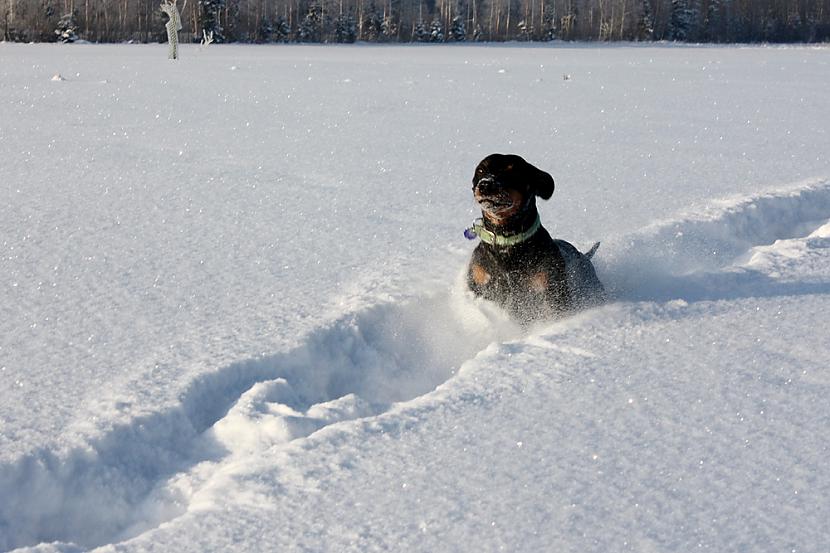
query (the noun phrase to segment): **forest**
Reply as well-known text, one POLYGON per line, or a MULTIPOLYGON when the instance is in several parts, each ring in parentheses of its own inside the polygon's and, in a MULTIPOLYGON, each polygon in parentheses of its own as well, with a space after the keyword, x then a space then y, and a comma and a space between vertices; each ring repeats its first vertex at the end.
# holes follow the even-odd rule
MULTIPOLYGON (((265 43, 309 42, 314 43, 391 42, 530 41, 670 41, 700 43, 810 43, 830 41, 830 0, 176 0, 182 23, 179 42, 199 42, 210 36, 213 43, 234 42, 265 43)), ((166 42, 165 22, 167 18, 157 0, 0 0, 2 32, 4 41, 37 42, 45 41, 110 43, 119 42, 166 42)))

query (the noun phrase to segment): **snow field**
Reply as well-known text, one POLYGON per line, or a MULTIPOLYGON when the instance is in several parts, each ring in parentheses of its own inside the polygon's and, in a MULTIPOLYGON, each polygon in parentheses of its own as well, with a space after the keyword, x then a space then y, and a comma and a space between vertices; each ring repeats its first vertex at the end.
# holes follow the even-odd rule
MULTIPOLYGON (((466 294, 460 277, 449 293, 402 304, 379 305, 351 315, 304 338, 304 345, 291 353, 234 364, 199 380, 183 395, 181 408, 118 429, 97 442, 60 460, 46 450, 5 471, 4 494, 16 508, 3 518, 22 540, 49 538, 88 546, 126 539, 188 512, 190 502, 211 504, 219 494, 213 487, 227 485, 224 473, 239 470, 240 461, 339 422, 384 414, 392 403, 419 397, 435 388, 478 358, 519 358, 531 363, 551 350, 562 357, 557 382, 587 377, 586 361, 608 358, 591 349, 557 346, 557 336, 587 316, 561 323, 553 333, 540 328, 528 338, 486 303, 475 304, 466 294), (484 349, 486 345, 513 338, 504 346, 484 349)), ((631 251, 622 265, 606 262, 604 275, 612 282, 615 275, 631 278, 629 264, 647 268, 655 257, 673 262, 661 277, 641 282, 638 289, 618 289, 619 300, 668 302, 665 308, 640 307, 606 309, 605 315, 624 325, 619 316, 641 320, 706 316, 706 312, 687 315, 689 302, 779 296, 784 286, 788 295, 829 293, 827 273, 794 282, 791 273, 809 259, 826 269, 829 262, 827 229, 830 224, 830 182, 814 182, 749 198, 716 203, 709 209, 655 225, 632 239, 643 258, 631 260, 631 251), (719 244, 732 263, 714 254, 707 268, 696 262, 698 272, 667 275, 681 266, 663 252, 705 254, 689 244, 719 244), (827 222, 811 232, 800 222, 828 216, 827 222), (808 236, 787 239, 800 229, 808 236), (656 295, 651 298, 638 297, 647 290, 656 295), (773 240, 772 227, 784 238, 773 240), (664 290, 675 291, 669 302, 664 290)), ((809 375, 808 379, 828 385, 827 375, 809 375)))
POLYGON ((3 221, 5 283, 0 424, 0 548, 51 551, 262 551, 263 545, 280 550, 538 551, 826 550, 828 505, 826 398, 830 363, 824 327, 828 303, 830 187, 822 84, 829 75, 825 49, 523 48, 187 48, 179 65, 160 63, 152 47, 27 48, 0 44, 0 92, 10 108, 0 130, 7 167, 3 221), (522 333, 490 306, 468 298, 459 280, 470 249, 459 234, 473 215, 467 173, 486 152, 514 150, 555 174, 557 194, 540 208, 546 228, 581 247, 601 238, 596 267, 616 299, 611 305, 522 333))

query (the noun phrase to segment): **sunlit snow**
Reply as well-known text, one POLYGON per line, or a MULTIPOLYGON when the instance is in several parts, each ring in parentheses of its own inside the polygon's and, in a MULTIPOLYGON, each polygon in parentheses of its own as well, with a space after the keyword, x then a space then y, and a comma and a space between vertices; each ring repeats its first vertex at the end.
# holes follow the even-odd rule
POLYGON ((264 551, 828 551, 830 510, 830 346, 826 335, 830 303, 830 50, 825 47, 713 47, 553 45, 371 46, 181 46, 178 61, 167 61, 166 45, 2 45, 0 49, 0 288, 0 550, 157 552, 264 551), (601 240, 595 267, 614 299, 606 306, 524 331, 465 292, 462 275, 473 245, 461 233, 476 215, 469 183, 477 161, 492 152, 517 153, 554 176, 557 191, 539 210, 549 232, 584 249, 601 240))

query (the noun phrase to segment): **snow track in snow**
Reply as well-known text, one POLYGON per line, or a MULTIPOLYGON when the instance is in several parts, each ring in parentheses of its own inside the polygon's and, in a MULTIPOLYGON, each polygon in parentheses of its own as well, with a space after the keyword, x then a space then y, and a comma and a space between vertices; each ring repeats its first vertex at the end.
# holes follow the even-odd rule
POLYGON ((181 396, 181 403, 172 410, 134 419, 130 424, 115 427, 86 447, 60 452, 42 450, 11 465, 0 466, 0 551, 54 541, 89 548, 128 539, 186 512, 190 499, 224 461, 301 438, 333 423, 383 413, 392 404, 428 393, 451 377, 461 365, 492 341, 505 338, 516 329, 507 321, 494 319, 472 305, 458 285, 452 291, 399 304, 382 304, 341 318, 307 336, 302 345, 289 352, 234 363, 196 380, 181 396))
POLYGON ((830 220, 830 179, 815 179, 761 194, 714 201, 703 207, 671 220, 656 223, 635 234, 608 241, 605 258, 599 256, 601 275, 607 285, 619 299, 638 301, 664 301, 679 299, 690 301, 735 299, 740 298, 830 292, 830 283, 826 278, 794 279, 775 277, 746 262, 760 249, 773 247, 780 242, 793 239, 802 240, 830 220))

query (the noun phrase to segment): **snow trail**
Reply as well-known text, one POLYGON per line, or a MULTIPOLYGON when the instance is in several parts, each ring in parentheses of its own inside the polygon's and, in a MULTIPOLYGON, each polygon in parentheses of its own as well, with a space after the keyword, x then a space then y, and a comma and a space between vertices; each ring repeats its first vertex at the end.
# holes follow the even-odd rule
POLYGON ((779 295, 825 293, 830 289, 830 282, 824 279, 788 281, 775 278, 746 264, 756 250, 786 240, 806 237, 830 219, 830 179, 815 179, 756 195, 716 200, 701 208, 682 215, 675 219, 658 222, 637 233, 609 240, 604 254, 598 257, 599 269, 606 285, 619 299, 637 301, 666 301, 679 298, 689 301, 730 299, 779 295))
POLYGON ((60 452, 43 450, 0 468, 0 537, 0 550, 51 542, 73 543, 87 548, 125 540, 185 513, 190 496, 211 477, 223 460, 286 443, 334 423, 382 413, 393 404, 427 394, 452 376, 462 364, 494 340, 504 339, 518 328, 475 306, 458 283, 452 290, 406 303, 377 305, 341 318, 307 336, 299 347, 289 352, 234 363, 200 378, 189 387, 175 408, 132 420, 130 424, 117 426, 84 448, 60 452))

